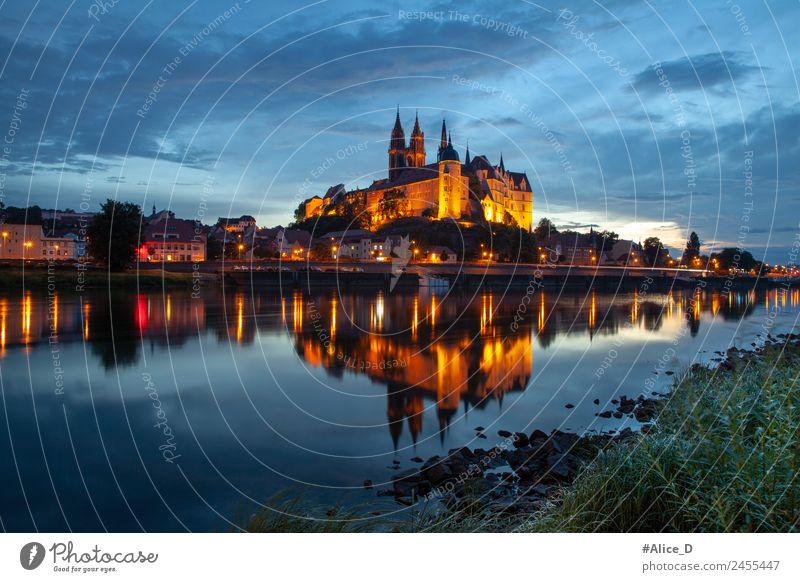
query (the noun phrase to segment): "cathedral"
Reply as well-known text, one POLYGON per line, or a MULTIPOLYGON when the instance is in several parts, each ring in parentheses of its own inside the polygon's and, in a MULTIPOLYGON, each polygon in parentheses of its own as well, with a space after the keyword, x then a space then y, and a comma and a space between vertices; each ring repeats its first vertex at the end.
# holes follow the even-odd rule
POLYGON ((388 151, 388 177, 374 182, 366 188, 347 191, 343 184, 329 188, 323 197, 315 196, 305 201, 305 216, 308 218, 332 211, 338 202, 344 200, 364 207, 371 216, 374 223, 379 224, 384 220, 382 203, 389 195, 404 201, 403 215, 477 221, 482 220, 499 223, 514 224, 530 232, 532 225, 532 189, 525 173, 506 171, 501 155, 499 165, 492 165, 486 156, 471 157, 467 146, 463 163, 453 146, 444 119, 435 162, 427 164, 424 135, 417 115, 408 144, 402 126, 399 109, 391 132, 388 151))

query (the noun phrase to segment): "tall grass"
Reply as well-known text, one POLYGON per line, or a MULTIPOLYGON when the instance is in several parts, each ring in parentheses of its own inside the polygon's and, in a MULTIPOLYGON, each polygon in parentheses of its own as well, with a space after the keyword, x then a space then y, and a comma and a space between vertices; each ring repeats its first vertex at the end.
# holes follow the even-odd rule
POLYGON ((768 347, 758 356, 743 361, 732 371, 695 369, 683 376, 659 417, 656 430, 602 453, 580 476, 556 507, 535 517, 523 529, 531 531, 677 532, 791 532, 800 530, 800 486, 797 472, 800 465, 798 430, 800 423, 800 394, 798 390, 800 360, 798 347, 768 347))

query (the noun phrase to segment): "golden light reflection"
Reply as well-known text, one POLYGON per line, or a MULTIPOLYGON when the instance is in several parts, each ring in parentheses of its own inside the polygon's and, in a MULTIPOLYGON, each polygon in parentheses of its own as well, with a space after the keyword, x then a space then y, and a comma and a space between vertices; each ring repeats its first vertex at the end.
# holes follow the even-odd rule
POLYGON ((419 323, 418 319, 419 299, 417 295, 415 295, 413 301, 413 307, 412 332, 412 338, 415 342, 417 338, 418 327, 419 323))
POLYGON ((30 342, 32 309, 32 301, 30 291, 27 291, 23 299, 22 322, 23 334, 22 343, 26 344, 30 342))
POLYGON ((376 326, 378 331, 382 330, 383 325, 384 313, 384 298, 382 293, 379 293, 377 298, 375 311, 376 317, 376 326))
MULTIPOLYGON (((331 339, 335 339, 337 324, 337 301, 334 296, 331 301, 331 314, 330 331, 331 339)), ((332 343, 329 348, 329 350, 332 349, 332 343)))
POLYGON ((243 295, 238 295, 236 299, 237 319, 237 343, 241 343, 243 335, 244 327, 244 299, 243 295))
POLYGON ((0 353, 4 353, 7 339, 6 338, 8 307, 8 303, 6 299, 2 299, 0 302, 0 353))
POLYGON ((540 297, 540 306, 538 316, 537 325, 537 329, 540 333, 544 328, 546 318, 545 305, 545 301, 544 292, 541 292, 540 297))
POLYGON ((83 328, 84 326, 83 332, 84 340, 88 340, 90 335, 89 322, 90 304, 87 300, 83 305, 83 328))
POLYGON ((293 331, 301 331, 303 322, 303 305, 302 298, 299 293, 295 293, 292 298, 293 308, 293 331))
POLYGON ((596 292, 592 291, 591 296, 589 314, 588 325, 590 330, 594 330, 596 323, 596 298, 595 293, 596 292))
POLYGON ((52 335, 56 336, 58 332, 59 320, 59 299, 58 294, 53 294, 52 316, 52 320, 51 331, 52 335))
POLYGON ((172 312, 172 306, 171 295, 167 293, 166 302, 166 320, 168 324, 171 320, 172 312))
POLYGON ((436 298, 432 294, 431 299, 431 324, 432 330, 435 326, 436 322, 436 298))

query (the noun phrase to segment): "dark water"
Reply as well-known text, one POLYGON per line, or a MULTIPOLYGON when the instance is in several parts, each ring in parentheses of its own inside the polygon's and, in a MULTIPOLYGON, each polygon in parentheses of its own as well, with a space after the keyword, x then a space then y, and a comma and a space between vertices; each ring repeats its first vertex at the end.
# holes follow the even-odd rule
POLYGON ((0 517, 4 530, 140 531, 231 530, 231 520, 278 491, 302 492, 311 502, 379 503, 374 491, 364 491, 362 481, 372 479, 379 490, 391 477, 395 458, 407 469, 413 456, 427 457, 463 445, 488 448, 498 440, 497 430, 609 430, 631 425, 633 420, 595 417, 616 396, 663 390, 674 380, 666 371, 679 371, 694 362, 713 363, 714 352, 792 330, 798 318, 798 290, 725 294, 717 292, 625 295, 536 293, 524 300, 519 292, 466 295, 325 292, 312 296, 210 290, 197 300, 184 293, 7 296, 0 299, 0 475, 0 517), (475 426, 484 426, 487 439, 476 439, 475 426))

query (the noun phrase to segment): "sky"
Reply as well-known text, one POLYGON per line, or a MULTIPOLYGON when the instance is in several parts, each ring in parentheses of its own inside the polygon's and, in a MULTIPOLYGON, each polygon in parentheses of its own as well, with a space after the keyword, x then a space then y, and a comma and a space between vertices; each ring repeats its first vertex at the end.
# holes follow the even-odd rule
POLYGON ((512 0, 487 2, 249 1, 148 2, 127 0, 0 2, 0 200, 7 205, 96 211, 106 198, 138 202, 145 210, 169 208, 181 217, 213 222, 220 216, 255 215, 260 225, 288 224, 299 202, 340 182, 353 189, 387 176, 387 143, 398 107, 408 137, 418 111, 430 162, 434 159, 443 117, 463 161, 465 147, 511 170, 526 173, 532 185, 534 222, 546 215, 563 228, 613 230, 634 241, 655 235, 677 250, 691 231, 698 231, 705 251, 740 245, 770 263, 790 263, 800 229, 800 85, 797 78, 799 4, 795 2, 578 1, 553 3, 512 0))

